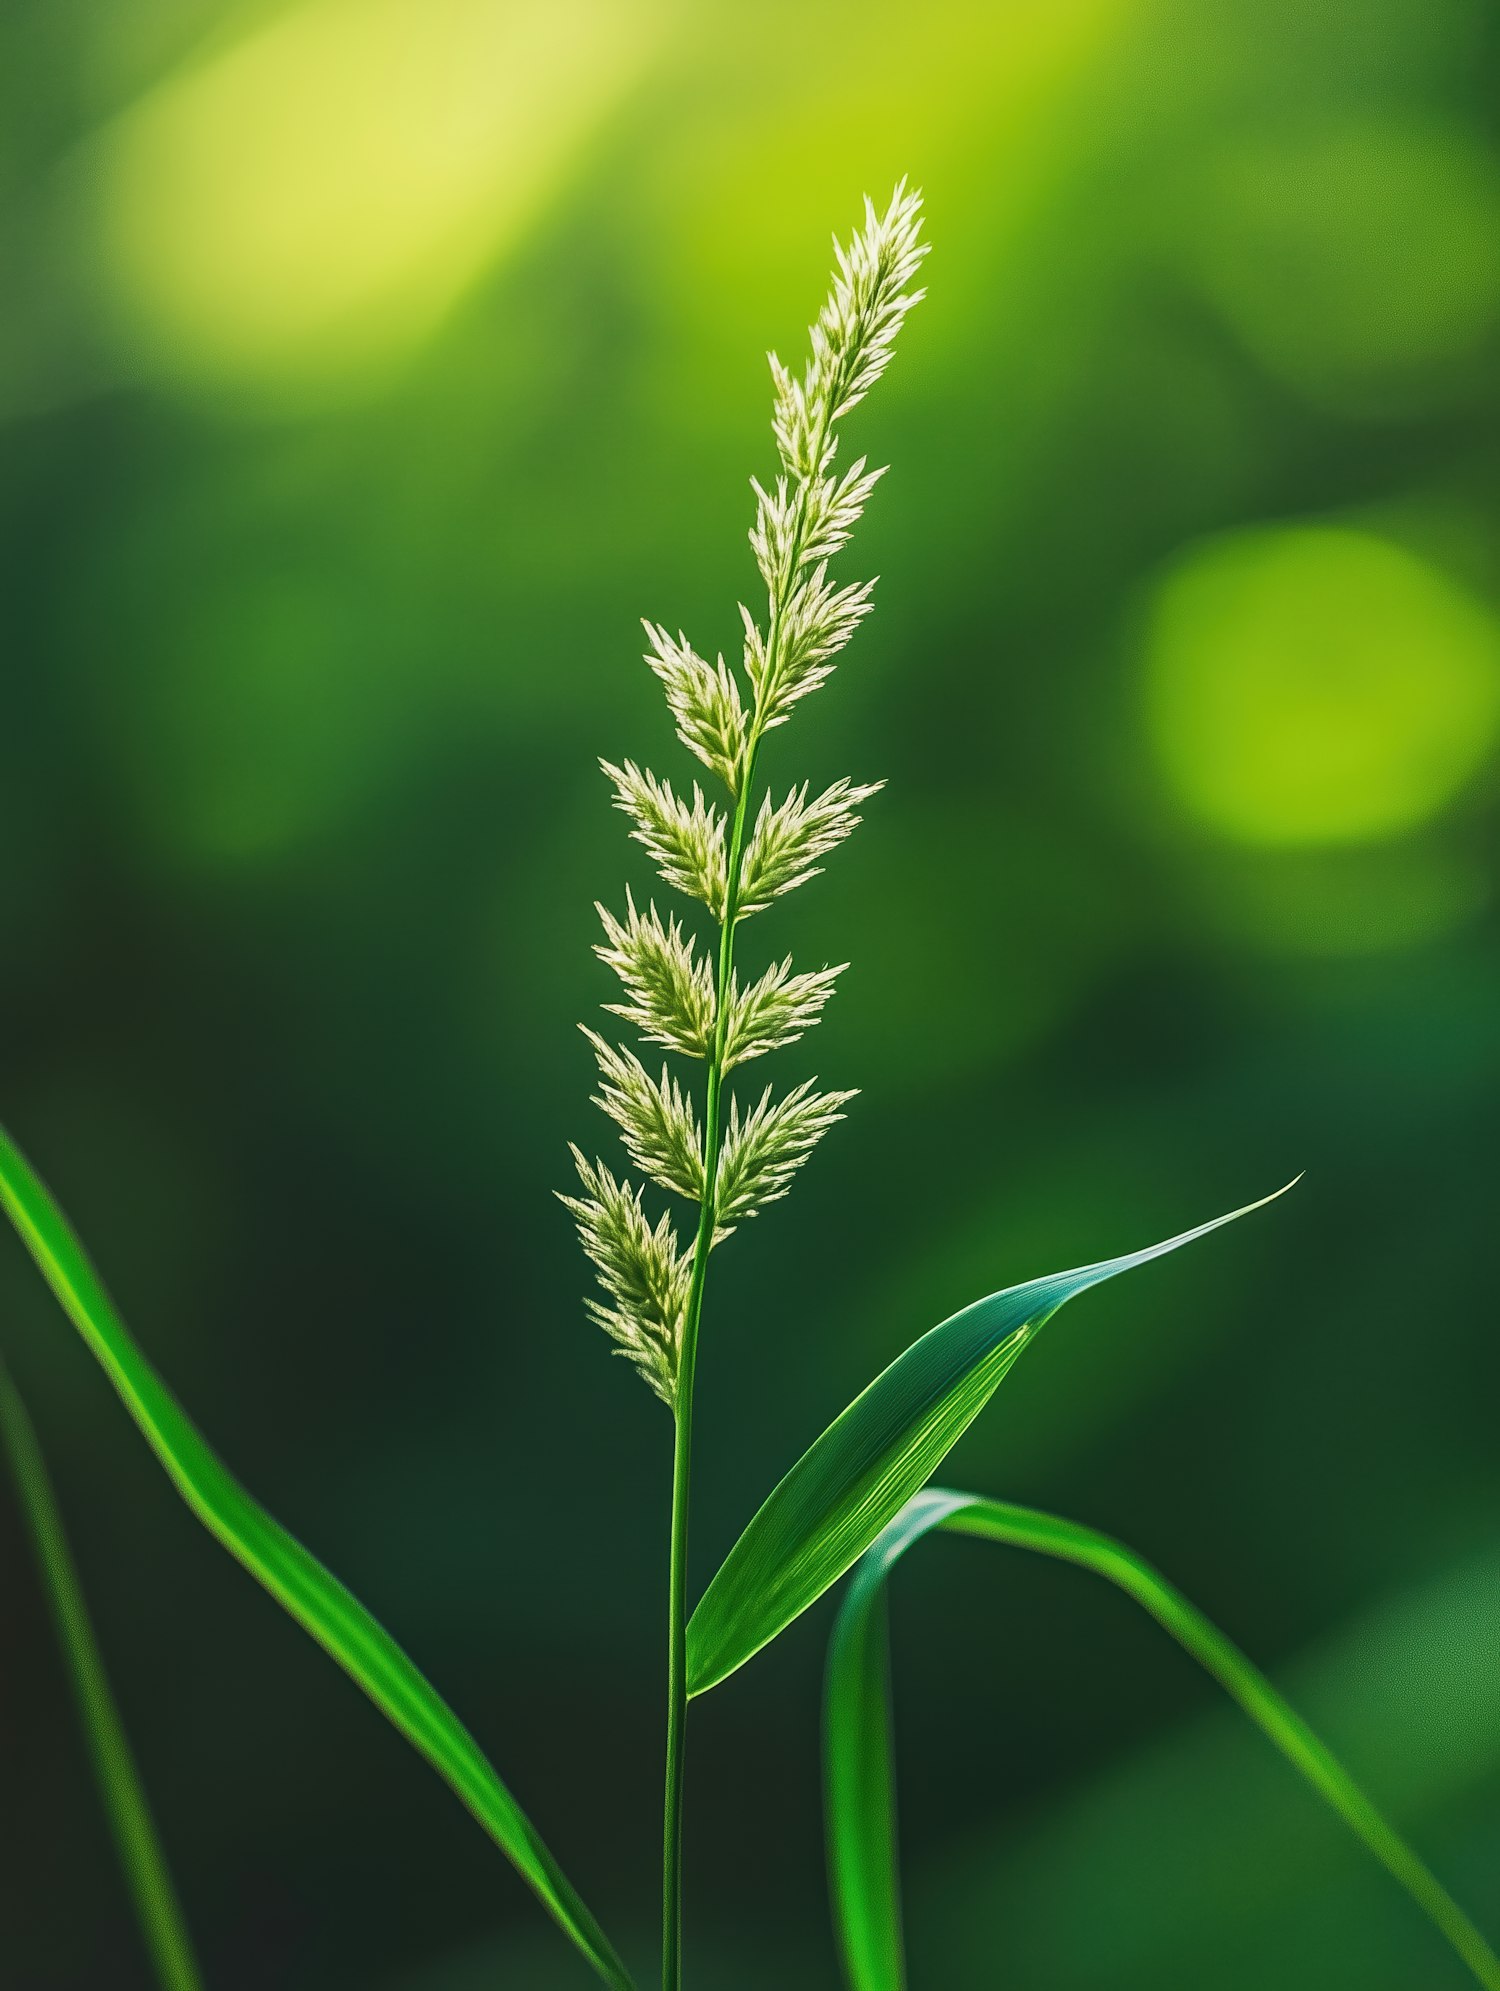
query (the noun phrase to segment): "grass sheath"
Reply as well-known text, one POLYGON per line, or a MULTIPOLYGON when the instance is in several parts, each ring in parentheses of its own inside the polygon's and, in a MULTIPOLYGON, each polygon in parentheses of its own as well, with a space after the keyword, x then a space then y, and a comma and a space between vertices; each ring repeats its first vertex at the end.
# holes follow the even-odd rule
POLYGON ((887 1577, 909 1548, 938 1528, 1067 1560, 1107 1579, 1142 1607, 1222 1686, 1295 1770, 1317 1791, 1426 1915, 1485 1991, 1500 1991, 1500 1958, 1475 1925, 1332 1753, 1244 1654, 1148 1562, 1114 1538, 1081 1524, 1012 1504, 930 1487, 910 1500, 864 1557, 847 1591, 830 1641, 825 1702, 825 1784, 830 1880, 835 1924, 850 1991, 903 1991, 906 1981, 896 1849, 885 1596, 887 1577))
POLYGON ((103 1804, 145 1944, 162 1991, 202 1991, 202 1982, 190 1937, 141 1779, 110 1685, 34 1426, 8 1370, 0 1363, 0 1433, 62 1649, 103 1804))

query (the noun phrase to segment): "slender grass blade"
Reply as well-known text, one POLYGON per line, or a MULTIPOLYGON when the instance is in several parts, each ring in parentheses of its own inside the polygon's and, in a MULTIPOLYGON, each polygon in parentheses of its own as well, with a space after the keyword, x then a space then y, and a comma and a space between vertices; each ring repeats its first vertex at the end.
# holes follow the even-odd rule
POLYGON ((907 1981, 901 1931, 888 1669, 884 1654, 885 1596, 889 1573, 907 1550, 938 1527, 1067 1560, 1106 1578, 1141 1605, 1231 1696, 1285 1758, 1331 1806, 1424 1912, 1486 1991, 1500 1991, 1500 1956, 1329 1750, 1243 1654, 1145 1560, 1106 1534, 1042 1512, 942 1489, 927 1489, 909 1502, 862 1559, 844 1597, 830 1644, 825 1697, 825 1782, 831 1903, 849 1991, 903 1991, 907 1981))
POLYGON ((930 1489, 915 1495, 857 1563, 831 1636, 827 1666, 824 1711, 825 1817, 831 1903, 846 1980, 857 1991, 905 1991, 906 1975, 901 1913, 886 1591, 886 1577, 909 1546, 963 1504, 964 1497, 930 1489))
POLYGON ((23 1509, 66 1663, 104 1807, 147 1949, 163 1991, 203 1991, 190 1937, 132 1751, 114 1699, 37 1436, 22 1399, 4 1365, 0 1363, 0 1434, 23 1509))
POLYGON ((982 1299, 934 1328, 909 1347, 829 1426, 771 1493, 726 1558, 693 1614, 688 1633, 689 1689, 695 1696, 716 1685, 756 1653, 845 1573, 936 1469, 1040 1328, 1066 1301, 1090 1287, 1163 1255, 1275 1200, 1267 1197, 1151 1247, 1072 1271, 1042 1277, 982 1299))
POLYGON ((253 1499, 201 1437, 126 1329, 61 1210, 9 1137, 0 1130, 0 1201, 60 1303, 98 1362, 187 1505, 217 1539, 325 1650, 452 1788, 601 1977, 620 1991, 630 1991, 632 1980, 591 1914, 469 1732, 394 1640, 340 1582, 253 1499))

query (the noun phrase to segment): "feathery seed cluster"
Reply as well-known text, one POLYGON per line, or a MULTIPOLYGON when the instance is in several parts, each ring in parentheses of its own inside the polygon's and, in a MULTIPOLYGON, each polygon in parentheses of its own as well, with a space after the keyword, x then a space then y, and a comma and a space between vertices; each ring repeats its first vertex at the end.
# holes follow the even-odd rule
POLYGON ((726 807, 710 801, 695 780, 688 801, 648 769, 602 762, 616 799, 667 885, 703 905, 718 927, 716 968, 676 917, 641 911, 627 892, 624 921, 598 906, 606 940, 594 950, 618 975, 626 1000, 605 1006, 651 1043, 707 1065, 702 1123, 691 1092, 665 1068, 655 1079, 635 1053, 585 1029, 601 1073, 596 1102, 617 1125, 629 1159, 648 1180, 698 1206, 697 1244, 684 1246, 668 1215, 651 1224, 638 1189, 573 1149, 583 1195, 564 1197, 607 1299, 586 1302, 592 1315, 667 1404, 674 1407, 685 1323, 701 1297, 704 1268, 694 1258, 787 1191, 795 1173, 853 1093, 816 1091, 808 1080, 777 1099, 768 1085, 754 1105, 722 1104, 723 1078, 734 1066, 794 1042, 817 1023, 842 967, 795 973, 789 957, 743 985, 733 970, 736 926, 808 880, 858 823, 858 810, 879 788, 840 779, 815 797, 805 782, 776 805, 766 791, 751 822, 750 798, 761 740, 824 682, 870 606, 873 582, 834 585, 827 563, 847 542, 880 475, 861 459, 837 473, 838 425, 883 374, 905 315, 924 293, 911 286, 927 247, 920 239, 920 197, 901 184, 883 215, 866 200, 864 223, 847 247, 836 244, 832 290, 810 332, 811 351, 800 379, 771 354, 778 474, 769 490, 752 479, 757 511, 749 540, 768 595, 764 626, 742 604, 744 684, 721 654, 712 665, 663 626, 646 622, 646 662, 662 683, 680 741, 728 793, 726 807))

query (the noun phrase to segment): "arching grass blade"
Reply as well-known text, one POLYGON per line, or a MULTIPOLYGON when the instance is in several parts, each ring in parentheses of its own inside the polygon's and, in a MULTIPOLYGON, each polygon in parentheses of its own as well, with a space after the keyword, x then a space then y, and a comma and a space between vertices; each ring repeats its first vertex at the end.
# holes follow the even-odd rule
POLYGON ((130 1745, 112 1693, 36 1433, 22 1399, 4 1365, 0 1363, 0 1435, 24 1513, 65 1659, 104 1807, 146 1945, 163 1991, 203 1991, 193 1947, 130 1745))
POLYGON ((897 1833, 886 1577, 906 1549, 962 1503, 964 1497, 928 1489, 914 1496, 856 1565, 830 1640, 824 1706, 824 1785, 830 1891, 836 1932, 847 1982, 858 1991, 906 1991, 897 1833))
POLYGON ((249 1495, 202 1438, 127 1331, 61 1210, 9 1138, 0 1131, 0 1201, 58 1299, 186 1503, 214 1536, 327 1652, 454 1790, 600 1976, 619 1991, 630 1991, 631 1979, 598 1925, 472 1736, 399 1646, 348 1590, 249 1495))
POLYGON ((1267 1197, 1156 1245, 1086 1267, 1037 1279, 984 1298, 930 1330, 903 1353, 829 1426, 766 1499, 711 1582, 693 1615, 688 1632, 689 1692, 700 1694, 723 1680, 778 1634, 847 1570, 933 1473, 1043 1324, 1074 1295, 1202 1236, 1275 1199, 1267 1197))
POLYGON ((889 1573, 904 1552, 938 1527, 1067 1560, 1106 1578, 1141 1605, 1230 1695, 1293 1767, 1316 1789, 1431 1920, 1486 1991, 1500 1991, 1500 1956, 1324 1744, 1237 1647, 1142 1558, 1104 1533, 1033 1509, 930 1488, 911 1500, 862 1559, 847 1590, 830 1644, 825 1701, 825 1779, 831 1899, 849 1991, 904 1991, 906 1976, 900 1925, 888 1672, 884 1657, 885 1592, 889 1573))

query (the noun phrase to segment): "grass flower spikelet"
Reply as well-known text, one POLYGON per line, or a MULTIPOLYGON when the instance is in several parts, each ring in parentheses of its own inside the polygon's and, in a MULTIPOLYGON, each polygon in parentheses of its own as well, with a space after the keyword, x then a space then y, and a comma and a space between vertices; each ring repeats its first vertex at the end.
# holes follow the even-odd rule
POLYGON ((733 797, 738 795, 747 738, 747 720, 738 685, 721 654, 713 667, 696 654, 681 634, 674 642, 665 629, 646 621, 644 625, 650 646, 645 660, 663 684, 680 740, 704 765, 719 776, 733 797))
POLYGON ((873 580, 843 580, 832 573, 884 472, 861 456, 841 467, 839 426, 885 371, 904 318, 922 294, 913 283, 924 254, 919 197, 900 184, 883 212, 866 200, 861 224, 847 245, 836 244, 830 291, 809 332, 808 356, 799 374, 770 354, 776 469, 766 481, 754 480, 750 544, 766 596, 762 617, 741 605, 741 662, 710 661, 661 621, 645 620, 646 663, 662 686, 678 740, 722 787, 728 804, 710 802, 697 781, 685 792, 632 760, 600 762, 620 809, 666 885, 705 908, 715 927, 714 960, 683 921, 627 896, 624 919, 598 906, 604 937, 594 951, 619 979, 623 998, 604 1006, 647 1043, 706 1065, 702 1097, 665 1067, 655 1078, 634 1051, 586 1029, 601 1075, 595 1101, 615 1124, 633 1167, 651 1184, 698 1204, 696 1243, 685 1251, 665 1218, 652 1225, 639 1190, 574 1152, 585 1194, 565 1198, 609 1302, 590 1301, 590 1311, 682 1421, 690 1388, 709 1252, 736 1227, 788 1192, 793 1177, 853 1094, 798 1084, 778 1098, 769 1086, 748 1110, 727 1096, 723 1080, 734 1067, 792 1044, 817 1025, 842 968, 797 972, 790 956, 741 981, 733 961, 737 925, 808 880, 853 829, 878 786, 841 778, 815 796, 804 780, 778 802, 755 781, 762 744, 827 682, 873 602, 873 580))
POLYGON ((852 1090, 818 1094, 807 1080, 774 1102, 770 1086, 742 1118, 737 1100, 732 1103, 718 1170, 716 1190, 717 1213, 722 1233, 785 1195, 798 1168, 831 1125, 844 1117, 840 1108, 857 1095, 852 1090))
POLYGON ((581 1026, 595 1053, 601 1077, 601 1090, 594 1101, 619 1127, 624 1145, 635 1164, 657 1184, 695 1202, 701 1198, 704 1176, 701 1134, 688 1097, 664 1066, 660 1079, 654 1081, 637 1056, 627 1048, 613 1046, 586 1026, 581 1026))
POLYGON ((627 891, 627 918, 622 925, 603 905, 595 904, 607 937, 593 952, 617 973, 629 1000, 604 1007, 636 1028, 644 1040, 703 1060, 709 1056, 714 1036, 717 1002, 712 971, 674 917, 663 924, 653 902, 643 917, 627 891))
POLYGON ((601 766, 616 788, 616 804, 635 824, 632 834, 651 854, 664 881, 705 904, 716 919, 722 918, 726 897, 726 820, 722 812, 708 805, 697 781, 693 785, 691 805, 683 802, 667 784, 627 759, 622 768, 601 760, 601 766))
POLYGON ((789 794, 781 805, 773 807, 768 793, 764 799, 744 857, 739 912, 742 918, 766 908, 777 897, 806 882, 821 870, 817 860, 838 846, 860 822, 856 809, 878 792, 882 783, 857 786, 842 778, 810 802, 807 784, 789 794))
POLYGON ((725 1070, 797 1040, 819 1021, 822 1010, 846 964, 794 975, 790 955, 746 988, 734 987, 729 1001, 723 1056, 725 1070))
POLYGON ((657 1395, 670 1406, 674 1400, 682 1324, 691 1268, 668 1217, 663 1215, 653 1228, 644 1213, 639 1190, 615 1178, 604 1164, 591 1164, 575 1146, 571 1150, 584 1195, 559 1197, 574 1217, 583 1249, 596 1267, 599 1283, 613 1304, 608 1306, 591 1299, 584 1303, 592 1319, 619 1345, 617 1351, 630 1361, 657 1395))

